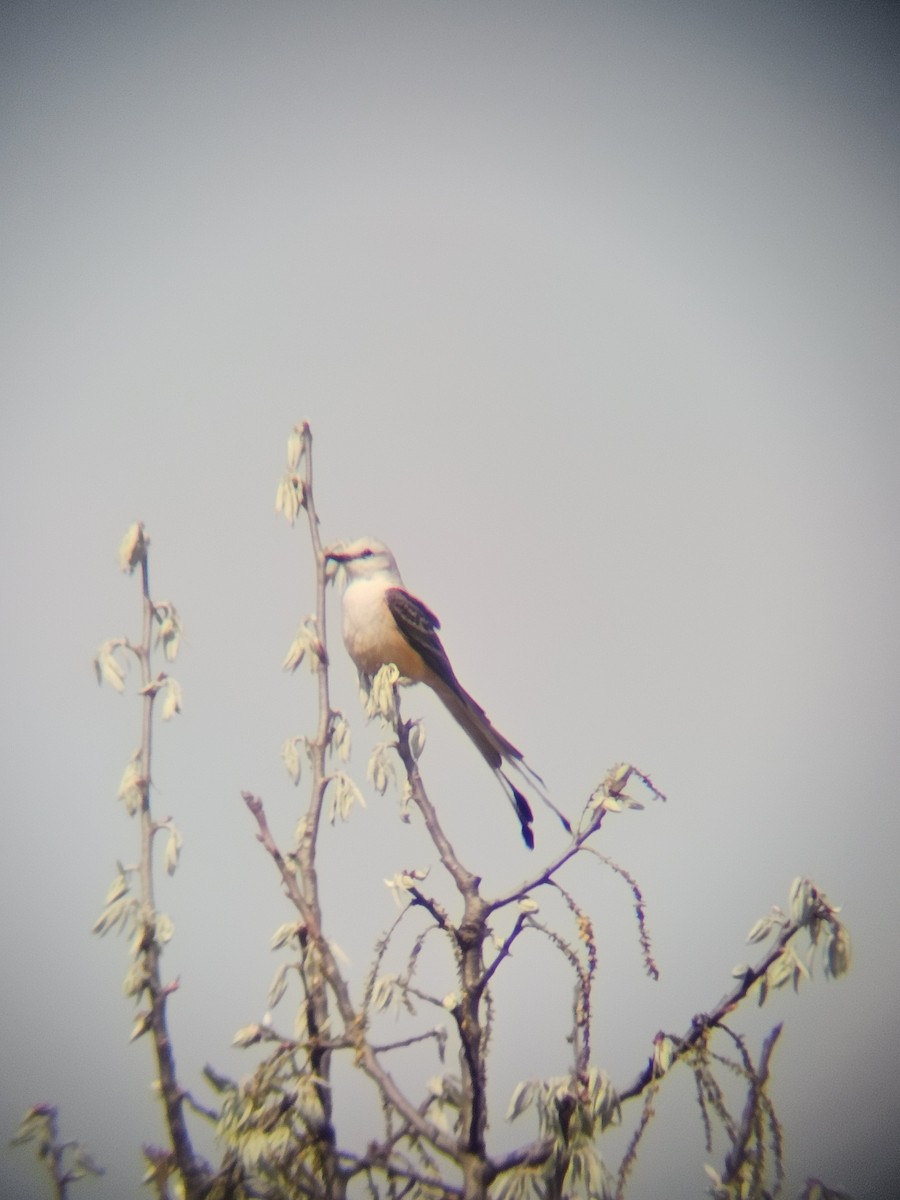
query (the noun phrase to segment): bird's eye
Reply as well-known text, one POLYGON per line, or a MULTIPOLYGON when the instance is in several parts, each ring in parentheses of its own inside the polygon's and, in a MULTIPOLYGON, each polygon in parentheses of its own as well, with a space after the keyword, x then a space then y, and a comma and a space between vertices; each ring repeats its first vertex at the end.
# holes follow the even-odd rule
POLYGON ((372 557, 374 552, 371 548, 365 548, 360 554, 360 558, 367 558, 372 557))

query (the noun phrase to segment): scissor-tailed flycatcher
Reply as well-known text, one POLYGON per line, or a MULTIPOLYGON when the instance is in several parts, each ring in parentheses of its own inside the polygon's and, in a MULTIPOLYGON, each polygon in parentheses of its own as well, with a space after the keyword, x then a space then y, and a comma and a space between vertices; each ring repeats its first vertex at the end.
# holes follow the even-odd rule
POLYGON ((428 607, 404 588, 394 557, 384 544, 373 539, 359 539, 351 544, 328 551, 328 557, 345 565, 349 579, 343 598, 343 638, 349 654, 362 676, 371 679, 383 665, 394 662, 403 677, 429 685, 473 742, 498 779, 519 820, 524 841, 533 849, 532 811, 524 795, 501 769, 504 763, 518 771, 571 832, 569 823, 544 794, 542 780, 527 765, 520 751, 494 728, 484 711, 458 682, 437 632, 441 624, 428 607))

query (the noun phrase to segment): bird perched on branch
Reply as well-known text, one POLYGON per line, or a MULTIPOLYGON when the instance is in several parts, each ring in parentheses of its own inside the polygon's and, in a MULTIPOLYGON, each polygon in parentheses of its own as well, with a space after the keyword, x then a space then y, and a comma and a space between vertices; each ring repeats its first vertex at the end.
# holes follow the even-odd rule
POLYGON ((494 727, 483 710, 459 682, 437 633, 441 623, 432 611, 420 600, 405 589, 392 552, 378 540, 363 538, 344 546, 330 548, 326 557, 344 565, 349 580, 343 598, 342 634, 346 648, 361 675, 370 680, 384 664, 394 663, 403 677, 430 686, 475 745, 501 785, 518 818, 525 844, 533 849, 533 812, 525 796, 504 771, 504 766, 514 769, 556 814, 569 833, 572 827, 546 796, 542 779, 525 763, 522 753, 494 727))

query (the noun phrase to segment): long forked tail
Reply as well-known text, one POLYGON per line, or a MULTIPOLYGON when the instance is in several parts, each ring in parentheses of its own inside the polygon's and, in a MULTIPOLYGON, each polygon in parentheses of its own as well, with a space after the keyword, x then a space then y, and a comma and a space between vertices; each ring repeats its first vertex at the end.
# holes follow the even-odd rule
POLYGON ((521 833, 526 846, 530 849, 534 849, 534 836, 532 828, 533 818, 533 812, 527 800, 521 791, 513 784, 505 773, 498 768, 494 772, 512 806, 520 824, 521 833))
POLYGON ((530 850, 535 846, 532 828, 533 812, 525 796, 502 769, 506 763, 521 776, 529 786, 554 813, 568 833, 572 832, 571 826, 564 814, 549 800, 543 779, 527 765, 521 752, 493 726, 485 712, 461 686, 452 687, 442 680, 435 680, 432 686, 448 710, 471 739, 498 779, 519 821, 523 838, 530 850))

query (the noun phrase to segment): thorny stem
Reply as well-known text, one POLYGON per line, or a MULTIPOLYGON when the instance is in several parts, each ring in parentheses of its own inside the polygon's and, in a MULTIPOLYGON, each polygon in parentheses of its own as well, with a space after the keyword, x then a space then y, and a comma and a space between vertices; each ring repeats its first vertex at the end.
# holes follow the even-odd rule
POLYGON ((438 819, 437 813, 426 792, 409 740, 412 723, 402 721, 399 717, 399 696, 397 702, 397 750, 404 765, 414 801, 422 814, 429 834, 437 850, 443 865, 452 878, 459 892, 467 904, 476 898, 481 899, 478 890, 482 879, 467 870, 460 862, 438 819))
POLYGON ((420 811, 443 864, 453 879, 464 903, 462 921, 452 931, 459 954, 459 974, 461 993, 453 1012, 460 1038, 460 1063, 462 1092, 460 1149, 467 1197, 481 1195, 494 1176, 493 1169, 487 1170, 485 1138, 488 1120, 486 1058, 487 1029, 480 1010, 485 992, 484 942, 489 932, 487 922, 489 907, 479 891, 481 880, 462 866, 441 826, 436 812, 427 795, 409 741, 410 724, 397 718, 398 751, 405 767, 413 799, 420 811))
POLYGON ((579 854, 585 847, 586 842, 599 830, 605 814, 599 810, 589 827, 575 834, 569 846, 555 857, 548 865, 528 880, 511 891, 488 902, 488 913, 493 912, 518 901, 539 887, 554 883, 554 878, 564 865, 579 854))
POLYGON ((153 821, 150 802, 153 705, 156 691, 151 686, 151 650, 155 609, 150 596, 148 559, 145 551, 141 561, 142 610, 142 641, 137 653, 141 668, 143 693, 141 760, 143 767, 143 782, 140 812, 141 834, 140 882, 141 926, 143 931, 141 951, 144 959, 150 1005, 149 1024, 157 1059, 160 1092, 174 1157, 183 1180, 188 1200, 198 1200, 206 1193, 206 1171, 196 1157, 183 1111, 185 1094, 178 1082, 174 1052, 168 1030, 166 1006, 171 987, 162 985, 160 968, 161 946, 156 936, 156 912, 153 873, 153 844, 156 828, 153 821))
MULTIPOLYGON (((315 659, 318 690, 318 721, 315 738, 308 743, 312 774, 311 797, 305 825, 296 853, 305 905, 318 931, 322 924, 316 857, 319 827, 327 782, 326 757, 329 744, 332 717, 326 647, 325 558, 320 538, 313 494, 312 434, 307 422, 301 428, 302 460, 304 468, 303 493, 316 570, 316 629, 319 642, 315 659)), ((336 1137, 333 1121, 333 1098, 330 1083, 332 1051, 323 1040, 329 1025, 329 1005, 326 984, 313 955, 306 978, 308 994, 307 1030, 311 1044, 310 1067, 317 1081, 316 1088, 323 1115, 320 1132, 323 1151, 320 1164, 327 1193, 336 1200, 344 1193, 345 1188, 336 1157, 336 1137)))
POLYGON ((53 1193, 57 1200, 67 1200, 69 1184, 76 1181, 86 1173, 102 1175, 104 1171, 95 1165, 81 1150, 77 1142, 72 1141, 60 1142, 59 1137, 58 1109, 53 1105, 41 1103, 32 1107, 26 1115, 19 1132, 12 1140, 11 1145, 20 1145, 36 1140, 37 1159, 45 1164, 52 1181, 53 1193), (71 1166, 67 1166, 67 1160, 70 1156, 71 1166))
POLYGON ((305 928, 303 935, 311 968, 307 975, 309 1043, 314 1047, 310 1065, 321 1083, 318 1090, 324 1118, 321 1165, 326 1192, 330 1197, 339 1197, 346 1192, 347 1175, 340 1167, 333 1124, 330 1073, 333 1042, 324 1040, 323 1032, 329 1025, 329 989, 332 994, 347 1037, 354 1046, 359 1067, 373 1080, 387 1103, 401 1116, 408 1128, 445 1154, 454 1157, 453 1140, 430 1122, 406 1097, 378 1060, 378 1050, 365 1039, 365 1014, 355 1008, 346 982, 323 931, 316 858, 317 842, 328 778, 326 760, 334 717, 330 700, 326 631, 326 562, 313 495, 312 436, 308 423, 299 427, 303 476, 299 486, 307 517, 316 569, 316 626, 318 638, 315 665, 318 687, 318 720, 316 736, 308 742, 312 775, 311 796, 303 830, 289 865, 270 831, 261 799, 246 791, 241 795, 257 822, 259 839, 279 869, 286 894, 302 916, 305 928))
POLYGON ((258 825, 258 838, 279 869, 286 894, 306 922, 310 939, 317 946, 324 978, 332 992, 348 1038, 352 1041, 360 1066, 379 1088, 386 1099, 415 1132, 423 1137, 443 1153, 453 1157, 454 1151, 452 1140, 424 1117, 407 1099, 378 1060, 376 1051, 366 1040, 364 1014, 354 1007, 348 986, 342 975, 330 945, 324 937, 314 908, 309 905, 292 869, 287 863, 276 843, 267 822, 262 801, 250 792, 243 792, 242 797, 258 825))
POLYGON ((769 1072, 769 1061, 776 1042, 781 1033, 782 1025, 778 1024, 771 1031, 765 1040, 757 1069, 751 1073, 750 1087, 740 1126, 736 1132, 732 1147, 726 1159, 723 1182, 727 1184, 735 1178, 747 1158, 747 1151, 759 1111, 759 1101, 768 1080, 769 1072))
MULTIPOLYGON (((740 1004, 756 983, 764 979, 769 969, 780 956, 787 945, 804 926, 793 920, 784 927, 773 946, 756 965, 746 971, 737 985, 723 997, 711 1012, 695 1016, 689 1029, 682 1037, 672 1039, 675 1046, 674 1060, 682 1057, 705 1038, 708 1031, 720 1025, 728 1014, 740 1004)), ((658 1075, 652 1057, 643 1070, 629 1086, 618 1093, 620 1101, 624 1102, 642 1094, 658 1075)))

